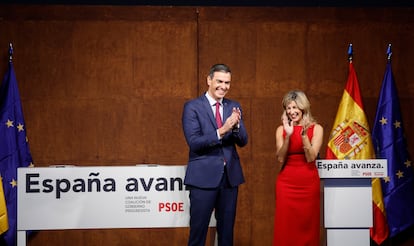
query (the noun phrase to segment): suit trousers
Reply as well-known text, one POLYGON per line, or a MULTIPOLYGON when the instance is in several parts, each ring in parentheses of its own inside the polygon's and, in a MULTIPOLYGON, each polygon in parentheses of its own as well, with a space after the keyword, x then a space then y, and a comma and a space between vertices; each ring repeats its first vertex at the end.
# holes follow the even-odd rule
POLYGON ((237 202, 238 192, 238 186, 234 187, 231 187, 228 181, 226 169, 225 167, 224 170, 220 185, 216 188, 205 189, 192 186, 190 187, 190 234, 188 242, 188 246, 204 246, 206 241, 207 234, 211 216, 213 211, 215 212, 217 236, 218 236, 218 246, 233 246, 233 232, 235 220, 237 202))

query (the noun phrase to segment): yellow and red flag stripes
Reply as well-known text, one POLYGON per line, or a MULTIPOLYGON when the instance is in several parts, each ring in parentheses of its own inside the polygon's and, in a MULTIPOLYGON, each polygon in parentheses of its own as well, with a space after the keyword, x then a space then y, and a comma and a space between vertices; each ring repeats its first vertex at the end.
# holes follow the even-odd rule
POLYGON ((381 182, 379 178, 372 179, 373 206, 373 226, 370 230, 370 235, 372 239, 379 245, 386 240, 389 234, 389 230, 386 218, 385 206, 384 206, 382 190, 381 186, 381 182))
POLYGON ((2 234, 8 230, 8 220, 6 203, 4 193, 2 181, 2 179, 0 176, 0 234, 2 234))
POLYGON ((326 159, 371 159, 375 157, 367 119, 364 111, 358 82, 355 70, 352 62, 349 62, 349 71, 347 83, 338 109, 333 128, 330 135, 326 155, 326 159))

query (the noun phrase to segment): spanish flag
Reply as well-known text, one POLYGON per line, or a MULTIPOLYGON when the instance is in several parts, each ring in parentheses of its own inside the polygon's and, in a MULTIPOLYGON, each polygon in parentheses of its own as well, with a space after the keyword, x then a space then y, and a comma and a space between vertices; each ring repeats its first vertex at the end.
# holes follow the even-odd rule
POLYGON ((331 133, 329 137, 328 147, 326 153, 326 159, 374 159, 374 152, 370 132, 361 97, 359 85, 352 61, 351 59, 349 65, 349 72, 347 82, 337 113, 331 133))
POLYGON ((373 226, 370 230, 370 235, 373 241, 379 245, 387 239, 389 234, 389 230, 386 217, 386 211, 383 196, 381 184, 381 180, 378 178, 374 178, 372 181, 373 204, 373 226))
MULTIPOLYGON (((375 152, 373 146, 369 127, 366 115, 364 109, 358 81, 357 76, 352 61, 351 53, 349 53, 350 57, 349 62, 349 72, 347 82, 338 110, 330 136, 326 153, 326 159, 375 159, 375 152)), ((385 211, 382 194, 381 183, 377 177, 372 180, 373 204, 373 226, 370 230, 371 237, 375 242, 379 244, 387 238, 388 234, 388 229, 385 217, 385 211)))

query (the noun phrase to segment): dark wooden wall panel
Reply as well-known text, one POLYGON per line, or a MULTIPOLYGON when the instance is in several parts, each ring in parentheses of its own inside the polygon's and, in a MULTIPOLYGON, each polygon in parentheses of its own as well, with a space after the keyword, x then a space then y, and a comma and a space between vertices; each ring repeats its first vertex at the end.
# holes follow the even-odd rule
MULTIPOLYGON (((107 7, 38 7, 11 8, 2 23, 2 34, 14 42, 15 50, 15 66, 23 96, 29 103, 25 104, 28 128, 35 129, 29 132, 30 139, 37 139, 31 145, 33 156, 37 163, 47 165, 51 163, 86 165, 91 164, 95 165, 149 163, 184 164, 186 155, 183 149, 184 142, 179 115, 184 101, 196 95, 195 79, 197 70, 196 49, 197 39, 196 32, 195 9, 185 9, 187 15, 181 17, 178 10, 155 8, 107 7), (27 21, 24 16, 12 16, 10 12, 27 14, 27 21), (29 119, 30 115, 35 116, 33 121, 29 119), (177 142, 171 144, 169 138, 177 142), (152 20, 157 13, 159 18, 152 20)), ((4 39, 3 46, 9 40, 4 39)))
MULTIPOLYGON (((192 8, 170 8, 78 6, 2 6, 0 22, 2 54, 1 71, 5 71, 6 67, 8 42, 12 41, 14 46, 14 63, 22 99, 32 154, 37 166, 46 166, 55 164, 96 165, 126 165, 142 163, 175 164, 185 164, 187 152, 181 128, 181 113, 184 102, 197 95, 197 33, 196 10, 192 8)), ((85 230, 44 231, 36 233, 30 241, 29 245, 170 245, 172 241, 177 245, 184 245, 187 239, 188 228, 171 229, 85 230)))
MULTIPOLYGON (((410 154, 414 155, 414 129, 408 127, 414 124, 413 112, 414 94, 413 74, 414 8, 301 8, 215 7, 84 6, 2 5, 0 11, 0 71, 6 71, 8 42, 13 42, 15 49, 14 62, 22 100, 32 155, 37 166, 46 166, 56 164, 95 165, 128 165, 140 163, 185 164, 187 159, 187 149, 181 128, 181 113, 184 102, 205 92, 208 69, 213 63, 224 62, 233 69, 232 86, 229 97, 241 102, 250 140, 248 146, 239 150, 247 182, 240 187, 240 196, 235 231, 235 245, 272 245, 274 206, 274 184, 278 169, 275 165, 275 130, 280 121, 282 96, 290 89, 301 89, 306 91, 311 101, 314 115, 324 127, 326 144, 346 82, 348 68, 346 51, 349 43, 354 44, 354 61, 369 122, 372 127, 380 87, 385 68, 385 50, 388 43, 393 45, 393 69, 399 93, 410 154)), ((188 233, 187 227, 166 229, 62 230, 37 232, 28 245, 185 245, 188 233)), ((325 242, 325 232, 321 226, 322 246, 325 242)), ((322 158, 325 153, 324 147, 321 152, 322 158)), ((210 236, 208 244, 214 242, 210 236)))

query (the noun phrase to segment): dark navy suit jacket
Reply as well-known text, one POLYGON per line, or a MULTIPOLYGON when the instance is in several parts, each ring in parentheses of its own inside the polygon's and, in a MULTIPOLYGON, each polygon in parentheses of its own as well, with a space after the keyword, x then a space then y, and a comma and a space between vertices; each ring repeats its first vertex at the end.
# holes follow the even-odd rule
MULTIPOLYGON (((232 187, 236 186, 244 182, 244 178, 240 162, 239 156, 236 149, 236 145, 242 147, 247 144, 248 138, 246 130, 242 119, 239 128, 240 129, 228 132, 220 141, 217 135, 217 125, 210 103, 204 94, 198 98, 189 101, 185 103, 182 117, 182 124, 185 137, 189 147, 189 159, 186 171, 185 180, 185 184, 202 188, 216 188, 220 183, 224 168, 226 168, 229 182, 232 187), (225 161, 226 167, 224 165, 225 161)), ((237 107, 241 108, 238 102, 224 98, 222 102, 223 104, 223 123, 231 115, 233 107, 237 107)))

